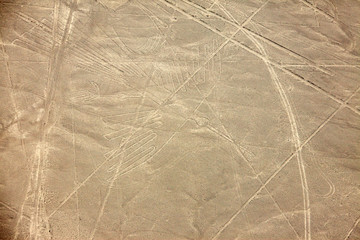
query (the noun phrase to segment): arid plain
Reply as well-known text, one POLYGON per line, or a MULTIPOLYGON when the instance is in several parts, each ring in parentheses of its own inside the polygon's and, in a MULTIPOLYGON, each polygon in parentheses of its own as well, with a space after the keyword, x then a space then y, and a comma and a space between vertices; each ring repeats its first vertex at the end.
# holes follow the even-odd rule
POLYGON ((356 0, 27 0, 0 0, 0 239, 57 239, 61 240, 104 239, 138 240, 207 239, 306 239, 360 239, 360 2, 356 0))

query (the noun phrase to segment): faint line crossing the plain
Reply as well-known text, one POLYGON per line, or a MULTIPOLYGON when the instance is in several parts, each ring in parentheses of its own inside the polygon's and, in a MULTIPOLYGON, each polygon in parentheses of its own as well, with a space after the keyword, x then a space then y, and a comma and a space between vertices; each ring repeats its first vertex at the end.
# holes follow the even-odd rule
POLYGON ((212 239, 217 239, 221 232, 229 226, 230 224, 242 211, 253 199, 255 199, 258 194, 264 189, 266 185, 274 179, 277 175, 290 161, 299 151, 301 151, 304 146, 310 142, 310 140, 314 138, 324 127, 336 114, 344 108, 346 104, 350 101, 353 96, 360 91, 360 87, 355 91, 354 91, 352 95, 342 104, 318 127, 300 146, 300 147, 293 152, 280 166, 277 170, 273 172, 273 174, 265 181, 263 185, 259 187, 245 203, 233 214, 229 220, 218 232, 212 239))
MULTIPOLYGON (((1 47, 3 55, 5 59, 4 64, 5 62, 5 66, 9 88, 8 87, 10 98, 11 104, 12 104, 15 111, 15 118, 17 122, 16 124, 20 132, 22 128, 20 120, 18 122, 19 118, 18 113, 19 113, 16 101, 15 100, 13 92, 14 90, 14 85, 12 81, 10 72, 10 68, 4 44, 4 40, 0 30, 1 47)), ((23 214, 25 204, 21 204, 19 211, 17 214, 17 218, 16 223, 14 230, 14 238, 15 240, 19 233, 18 228, 18 227, 21 222, 21 221, 24 216, 24 212, 23 214)), ((30 160, 29 159, 27 155, 27 154, 25 146, 25 142, 23 138, 21 138, 21 149, 23 153, 23 155, 26 161, 30 160)), ((25 203, 26 199, 26 193, 24 199, 25 197, 24 203, 25 203)), ((29 182, 28 180, 27 184, 31 184, 29 182)))
POLYGON ((251 21, 248 21, 241 25, 232 17, 233 20, 231 21, 225 18, 220 15, 206 9, 205 9, 201 6, 189 0, 181 0, 196 8, 202 11, 206 11, 206 13, 219 19, 237 28, 242 28, 242 30, 255 37, 258 38, 274 47, 289 54, 289 55, 302 60, 305 61, 306 65, 314 68, 320 71, 329 75, 331 75, 331 73, 327 70, 321 66, 317 64, 311 60, 299 54, 294 51, 283 46, 265 37, 258 33, 253 31, 245 26, 246 24, 250 22, 251 21))
MULTIPOLYGON (((141 100, 137 107, 136 106, 135 116, 133 119, 129 133, 125 140, 120 143, 120 152, 119 159, 115 165, 116 167, 115 172, 109 181, 108 187, 106 191, 106 194, 101 204, 96 221, 94 225, 93 229, 90 234, 90 239, 94 239, 97 229, 98 225, 102 217, 110 195, 113 188, 120 172, 124 164, 130 162, 130 166, 139 160, 143 161, 147 161, 147 159, 155 150, 155 146, 148 146, 147 144, 152 142, 158 135, 151 130, 147 131, 146 136, 138 140, 134 141, 134 134, 140 130, 142 130, 136 127, 136 123, 137 125, 139 120, 139 115, 141 111, 141 107, 143 107, 146 96, 146 91, 149 85, 152 76, 147 76, 146 83, 141 96, 141 100), (125 155, 125 150, 130 150, 129 154, 125 155), (126 144, 131 143, 130 147, 126 144)), ((152 117, 152 111, 147 115, 152 117)), ((148 117, 145 123, 141 125, 144 125, 148 121, 148 117)))
POLYGON ((360 221, 360 217, 358 217, 354 223, 344 239, 344 240, 348 240, 355 229, 357 228, 360 221))
MULTIPOLYGON (((295 149, 299 149, 301 144, 297 124, 291 105, 289 101, 286 93, 276 73, 273 68, 268 62, 264 61, 268 69, 272 79, 279 93, 280 98, 288 116, 289 121, 291 126, 291 130, 295 146, 295 149)), ((307 179, 306 175, 305 168, 302 156, 301 148, 296 155, 298 162, 299 170, 300 174, 304 205, 304 222, 305 240, 311 240, 311 228, 310 221, 311 223, 310 200, 307 179)), ((248 34, 244 32, 245 35, 255 44, 262 54, 262 55, 267 56, 266 50, 264 48, 255 38, 248 34)))
MULTIPOLYGON (((317 85, 313 82, 302 77, 283 67, 279 64, 272 61, 243 44, 232 38, 230 38, 215 28, 210 26, 206 23, 200 20, 183 10, 166 0, 159 0, 171 8, 179 12, 208 29, 213 32, 217 34, 230 41, 236 45, 249 52, 256 56, 262 60, 268 62, 273 66, 281 70, 287 74, 291 76, 309 86, 324 95, 331 99, 340 104, 345 102, 332 94, 326 91, 321 87, 317 85)), ((360 111, 349 105, 346 105, 346 107, 358 115, 360 115, 360 111)))
MULTIPOLYGON (((261 185, 264 185, 264 182, 259 178, 259 174, 256 172, 254 168, 250 162, 245 156, 245 155, 241 150, 246 151, 244 152, 248 151, 244 148, 238 145, 227 130, 224 125, 218 117, 214 111, 212 107, 209 102, 205 99, 206 104, 208 105, 211 111, 221 124, 223 129, 226 133, 223 133, 219 131, 215 128, 210 125, 207 126, 208 129, 216 134, 230 142, 232 146, 234 146, 235 150, 240 157, 246 162, 256 176, 261 185)), ((290 222, 288 218, 283 212, 280 207, 278 203, 271 194, 265 185, 265 189, 268 194, 281 213, 283 217, 284 217, 291 228, 294 232, 298 239, 300 239, 300 237, 290 222)), ((199 88, 198 90, 201 95, 199 88)))
MULTIPOLYGON (((208 56, 207 60, 201 65, 186 79, 182 85, 178 87, 176 91, 172 93, 167 97, 165 99, 158 107, 157 109, 154 109, 154 112, 148 116, 148 118, 143 122, 142 126, 146 124, 153 116, 157 115, 161 107, 162 107, 172 98, 188 83, 189 83, 196 74, 198 72, 217 54, 210 54, 210 56, 208 56)), ((103 166, 107 163, 109 159, 105 159, 102 163, 97 166, 83 181, 70 192, 66 198, 62 200, 60 204, 50 213, 48 217, 51 218, 79 189, 85 185, 103 166)), ((119 176, 125 174, 134 169, 140 166, 145 163, 144 162, 140 164, 133 167, 129 167, 123 170, 123 172, 119 173, 119 176)), ((218 53, 230 40, 230 38, 225 40, 223 44, 222 44, 217 48, 215 52, 218 53)), ((232 35, 234 36, 237 32, 237 31, 232 35)), ((158 151, 154 154, 154 155, 158 153, 158 151)))
MULTIPOLYGON (((40 125, 41 131, 41 135, 38 143, 37 143, 35 152, 33 156, 34 163, 31 169, 29 179, 30 184, 29 184, 25 198, 22 205, 24 206, 29 197, 29 193, 33 191, 35 192, 31 196, 34 202, 35 208, 31 216, 30 227, 30 238, 37 239, 40 237, 50 237, 48 218, 46 215, 44 207, 44 197, 43 186, 42 186, 44 178, 44 167, 46 163, 47 154, 46 151, 47 145, 45 140, 49 126, 49 113, 54 100, 57 82, 59 75, 61 60, 63 56, 65 44, 67 42, 73 18, 74 9, 70 8, 68 14, 66 24, 63 33, 59 48, 55 49, 53 48, 51 53, 49 70, 48 75, 48 80, 46 86, 45 102, 44 111, 44 115, 40 125), (40 229, 42 232, 38 233, 40 229)), ((18 238, 18 223, 15 228, 15 234, 14 239, 18 238)))

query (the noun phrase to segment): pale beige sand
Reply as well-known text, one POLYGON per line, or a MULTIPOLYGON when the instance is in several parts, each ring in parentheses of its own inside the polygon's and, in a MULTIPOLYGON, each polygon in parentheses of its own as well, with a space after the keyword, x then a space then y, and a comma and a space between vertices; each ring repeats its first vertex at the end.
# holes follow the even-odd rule
POLYGON ((314 239, 360 239, 360 40, 360 1, 355 0, 8 0, 0 0, 0 239, 57 239, 61 240, 108 239, 136 240, 141 239, 165 240, 182 239, 314 239))

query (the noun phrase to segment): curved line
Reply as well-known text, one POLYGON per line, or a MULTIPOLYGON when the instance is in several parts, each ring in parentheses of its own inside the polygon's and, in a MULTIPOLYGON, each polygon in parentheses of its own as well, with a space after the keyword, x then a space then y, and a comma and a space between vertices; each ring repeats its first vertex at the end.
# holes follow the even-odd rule
MULTIPOLYGON (((336 189, 334 184, 330 179, 329 177, 325 175, 324 171, 322 169, 318 160, 314 158, 312 158, 313 163, 314 161, 315 166, 318 170, 319 173, 327 184, 328 184, 329 188, 328 192, 324 194, 315 194, 324 198, 332 197, 331 196, 335 194, 336 189)), ((308 150, 310 151, 312 155, 314 155, 314 151, 312 150, 311 146, 308 146, 308 150)))
POLYGON ((241 30, 256 46, 259 50, 265 57, 263 60, 269 71, 271 78, 277 89, 280 96, 281 102, 284 107, 288 117, 291 126, 291 130, 294 141, 295 148, 300 150, 296 154, 299 169, 300 177, 302 188, 303 201, 304 213, 304 224, 305 240, 311 240, 311 228, 310 221, 311 223, 310 201, 308 189, 308 185, 306 175, 305 168, 301 152, 301 144, 297 125, 296 120, 287 96, 281 84, 275 71, 268 61, 268 56, 263 46, 254 38, 245 31, 241 30))

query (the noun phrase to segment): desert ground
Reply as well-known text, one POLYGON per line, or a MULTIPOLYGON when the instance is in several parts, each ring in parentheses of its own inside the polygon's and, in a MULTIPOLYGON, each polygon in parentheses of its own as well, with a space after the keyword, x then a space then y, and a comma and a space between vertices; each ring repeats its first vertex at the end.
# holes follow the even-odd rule
POLYGON ((331 240, 360 239, 360 1, 354 0, 5 0, 0 1, 0 239, 116 240, 234 239, 243 240, 312 239, 331 240))

